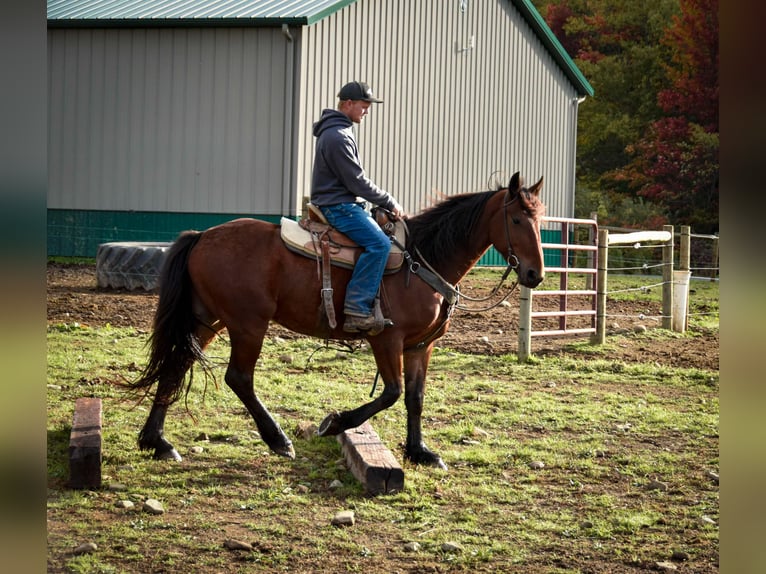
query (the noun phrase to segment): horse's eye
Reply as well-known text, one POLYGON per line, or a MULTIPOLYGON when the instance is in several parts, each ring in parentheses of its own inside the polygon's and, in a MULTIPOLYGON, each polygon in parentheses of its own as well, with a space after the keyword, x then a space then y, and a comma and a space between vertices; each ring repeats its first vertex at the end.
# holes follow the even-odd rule
POLYGON ((519 224, 520 223, 520 219, 516 218, 512 218, 512 222, 515 224, 519 224))

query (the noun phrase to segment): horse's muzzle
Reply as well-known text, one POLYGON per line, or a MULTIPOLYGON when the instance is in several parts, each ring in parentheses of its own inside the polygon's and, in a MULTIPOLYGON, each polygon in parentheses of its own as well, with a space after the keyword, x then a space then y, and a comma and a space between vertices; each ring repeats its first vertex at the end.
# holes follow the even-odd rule
POLYGON ((531 269, 527 269, 525 273, 520 274, 519 279, 522 284, 526 287, 531 288, 535 288, 543 281, 544 277, 544 272, 539 272, 535 269, 529 268, 531 269))

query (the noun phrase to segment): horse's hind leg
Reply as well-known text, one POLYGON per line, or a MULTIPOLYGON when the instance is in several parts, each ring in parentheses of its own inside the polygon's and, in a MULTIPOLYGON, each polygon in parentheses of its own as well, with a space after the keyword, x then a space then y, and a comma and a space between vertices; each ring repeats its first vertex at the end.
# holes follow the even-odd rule
MULTIPOLYGON (((175 401, 173 390, 179 388, 181 381, 193 364, 181 366, 174 375, 162 377, 158 382, 154 400, 147 420, 139 435, 139 449, 144 450, 154 450, 154 459, 182 461, 182 457, 174 447, 164 436, 164 423, 169 408, 175 401)), ((208 327, 197 328, 196 336, 202 350, 208 345, 215 335, 208 327)))
POLYGON ((258 335, 240 336, 230 333, 232 349, 230 360, 225 377, 225 381, 249 411, 255 422, 262 438, 272 451, 279 455, 291 458, 295 458, 295 453, 292 443, 266 408, 260 401, 254 392, 253 381, 253 371, 261 350, 266 329, 264 328, 258 335))

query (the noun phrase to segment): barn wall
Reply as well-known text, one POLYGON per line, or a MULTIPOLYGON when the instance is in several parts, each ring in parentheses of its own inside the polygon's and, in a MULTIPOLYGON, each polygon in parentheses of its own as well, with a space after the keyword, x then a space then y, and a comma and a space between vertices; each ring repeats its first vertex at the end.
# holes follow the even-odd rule
POLYGON ((435 189, 448 195, 489 189, 497 172, 504 183, 517 170, 529 181, 545 176, 544 198, 550 215, 569 216, 573 215, 574 155, 576 132, 576 91, 516 9, 506 0, 424 0, 404 3, 393 0, 361 0, 306 29, 302 48, 300 125, 304 126, 299 148, 298 190, 308 195, 314 142, 309 129, 324 107, 335 107, 338 88, 350 79, 366 80, 386 103, 374 107, 357 131, 363 162, 370 177, 383 188, 393 193, 410 213, 416 213, 429 203, 435 189))
POLYGON ((62 209, 200 213, 245 213, 280 214, 289 183, 282 165, 289 134, 285 134, 286 101, 286 71, 290 69, 286 38, 276 28, 156 28, 148 29, 51 29, 48 34, 49 70, 49 209, 62 209))

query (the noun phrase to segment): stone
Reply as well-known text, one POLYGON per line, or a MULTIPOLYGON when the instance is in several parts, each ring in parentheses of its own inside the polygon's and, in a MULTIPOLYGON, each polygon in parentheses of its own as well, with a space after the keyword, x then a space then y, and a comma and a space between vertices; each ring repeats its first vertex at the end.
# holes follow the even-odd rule
POLYGON ((155 499, 150 498, 145 501, 143 505, 143 510, 146 512, 157 515, 161 515, 165 512, 164 508, 161 502, 155 499))
POLYGON ((349 510, 345 510, 337 513, 333 518, 331 522, 333 526, 351 526, 355 524, 355 516, 354 511, 349 510))

